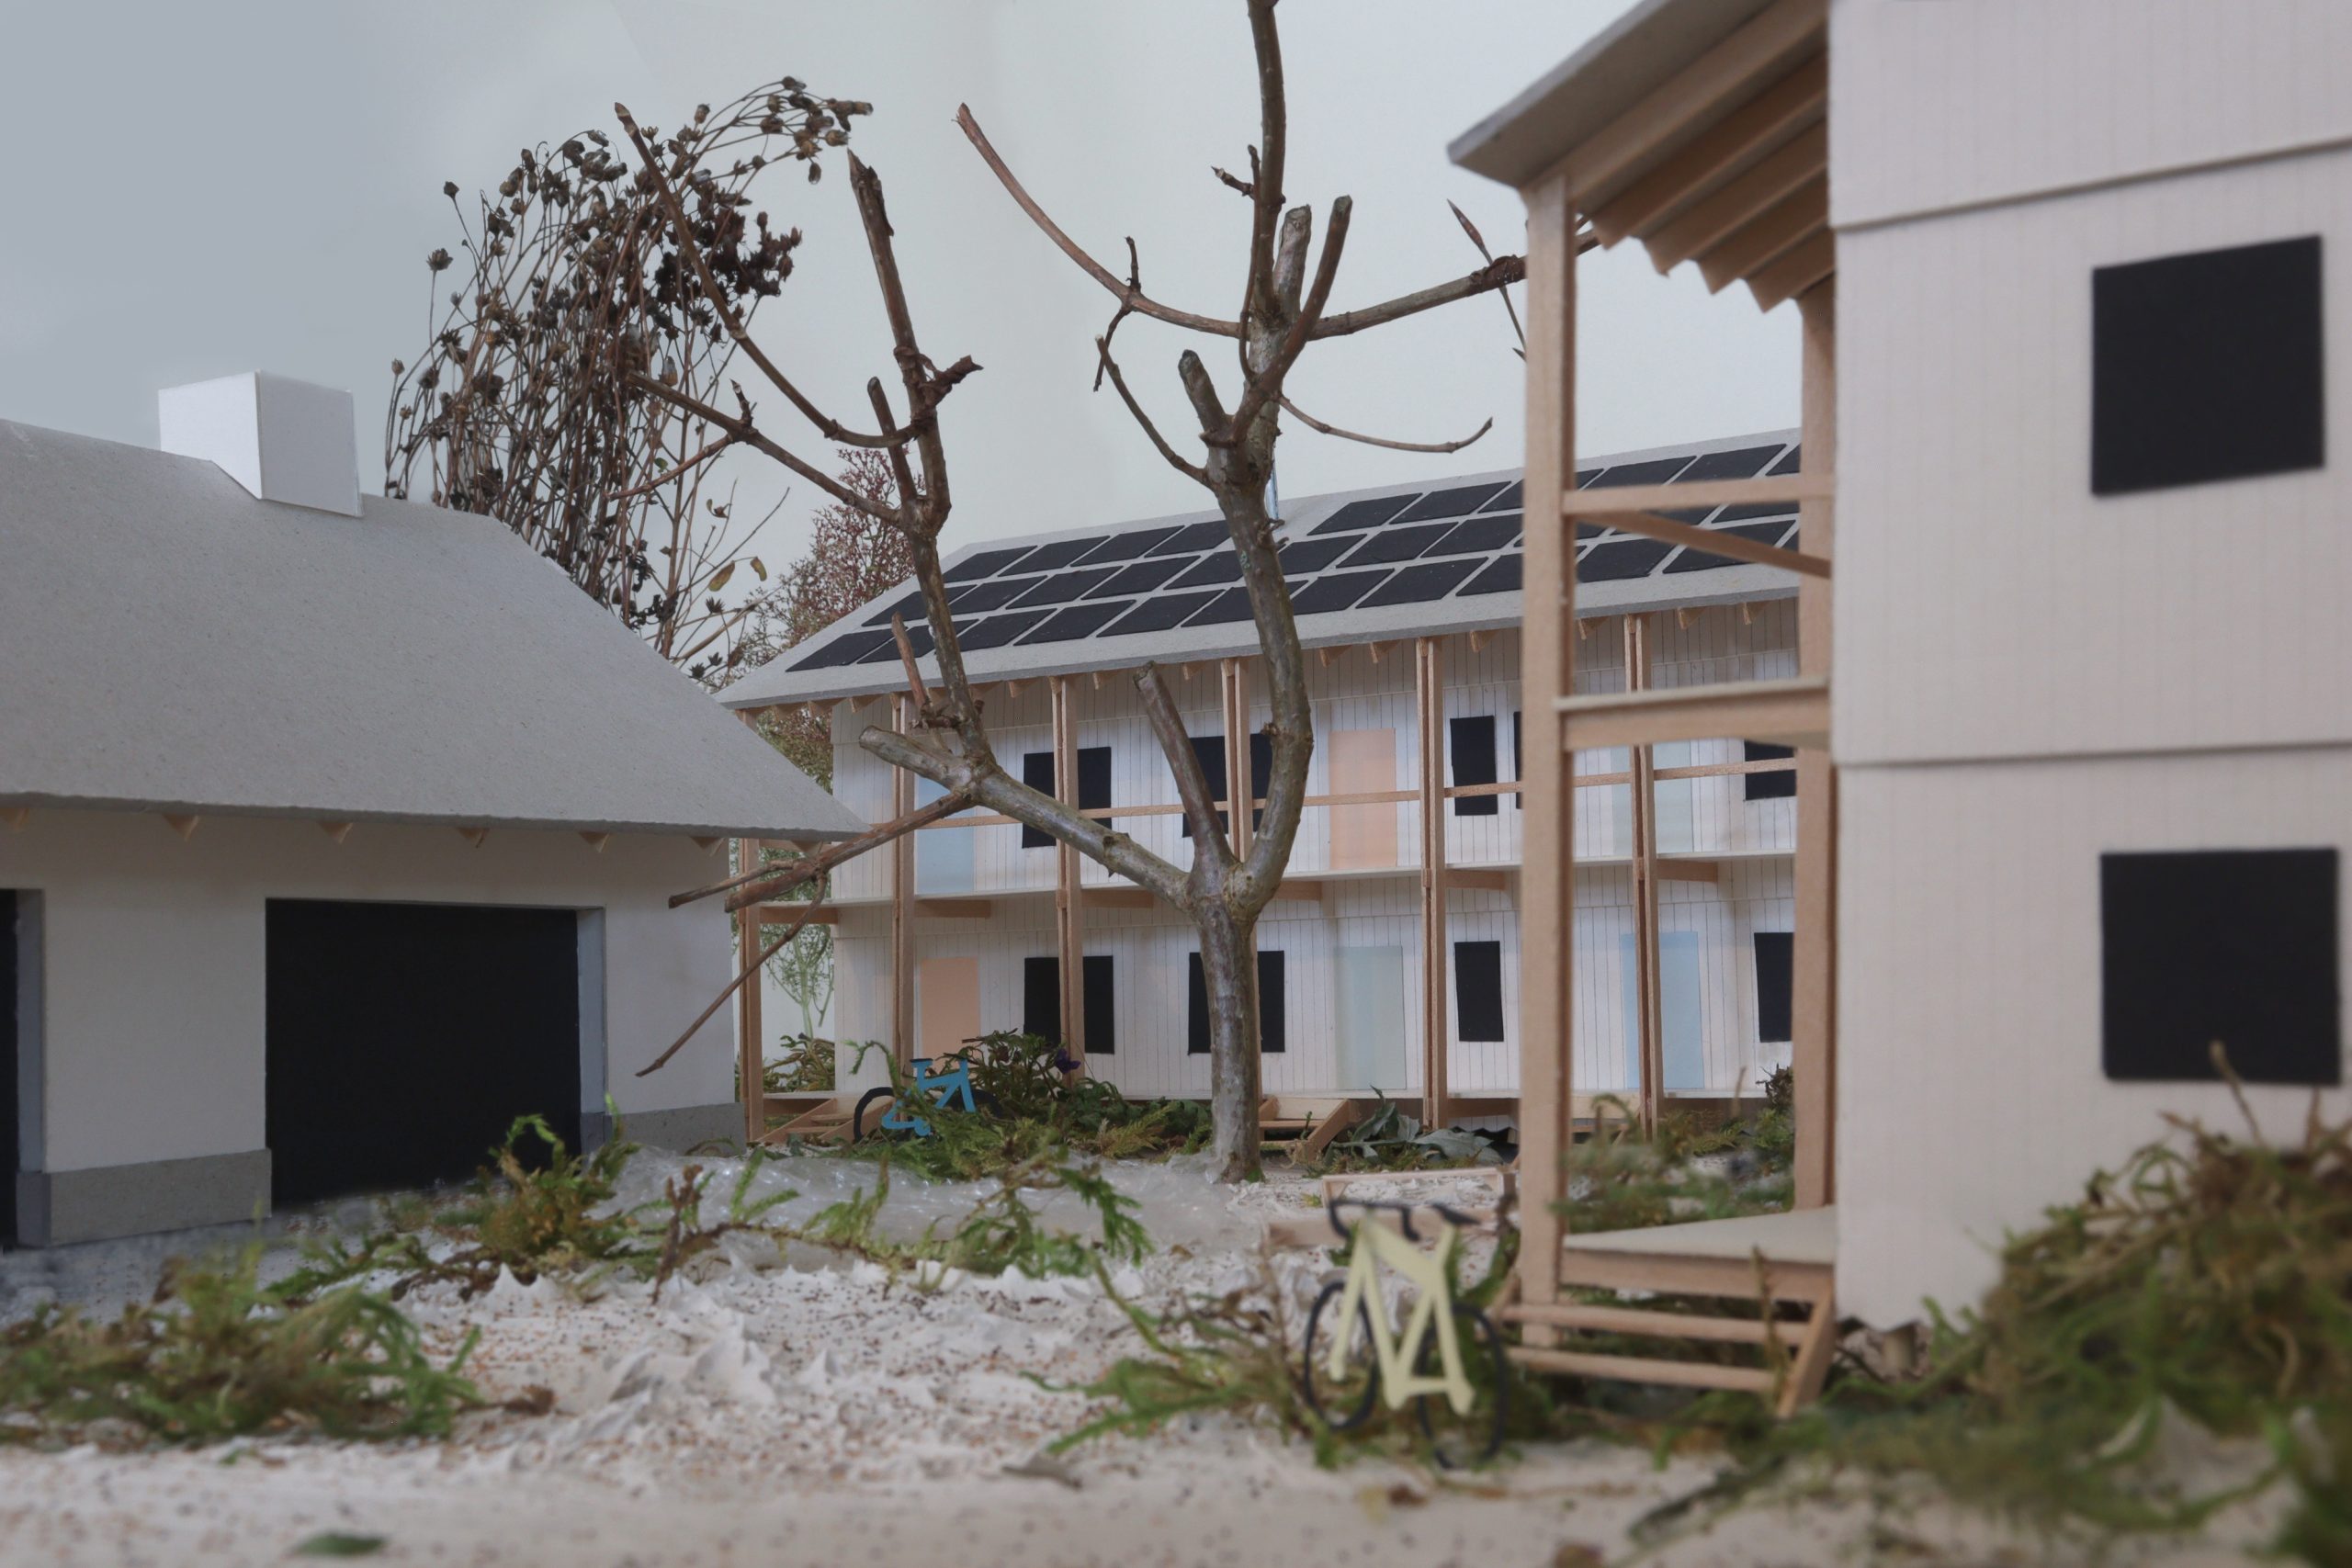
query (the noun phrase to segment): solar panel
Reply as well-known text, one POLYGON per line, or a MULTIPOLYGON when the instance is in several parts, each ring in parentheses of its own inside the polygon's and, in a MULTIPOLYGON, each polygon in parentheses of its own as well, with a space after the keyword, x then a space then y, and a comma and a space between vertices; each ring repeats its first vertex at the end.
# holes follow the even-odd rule
POLYGON ((1177 531, 1174 525, 1117 533, 1105 537, 1088 558, 1091 565, 1120 560, 1131 560, 1143 556, 1177 531))
POLYGON ((888 629, 877 631, 857 631, 837 637, 818 649, 789 666, 792 671, 831 668, 857 662, 871 649, 891 644, 894 638, 888 629))
POLYGON ((1392 604, 1430 602, 1442 597, 1472 572, 1479 565, 1475 558, 1419 563, 1402 570, 1362 602, 1368 607, 1392 604))
POLYGON ((1226 525, 1220 521, 1192 525, 1179 528, 1145 553, 1150 557, 1193 554, 1218 544, 1229 542, 1231 536, 1226 525))
POLYGON ((1515 551, 1498 558, 1462 588, 1459 597, 1520 591, 1523 586, 1523 555, 1515 551))
POLYGON ((1632 579, 1648 575, 1675 547, 1658 541, 1639 537, 1607 541, 1589 547, 1577 566, 1577 578, 1582 583, 1632 579))
MULTIPOLYGON (((909 650, 919 659, 930 653, 935 646, 929 626, 910 626, 908 629, 909 650)), ((886 638, 882 646, 865 654, 856 662, 863 664, 895 660, 899 656, 896 640, 894 637, 886 638)))
POLYGON ((1792 446, 1788 454, 1771 467, 1769 473, 1774 477, 1802 471, 1802 446, 1792 446))
POLYGON ((1294 614, 1301 615, 1337 612, 1351 607, 1389 574, 1385 571, 1373 570, 1320 576, 1294 592, 1292 600, 1294 614))
POLYGON ((1186 589, 1236 582, 1241 579, 1242 570, 1238 552, 1228 548, 1207 556, 1170 584, 1172 588, 1186 589))
POLYGON ((1090 636, 1129 608, 1134 601, 1098 601, 1072 605, 1056 612, 1043 624, 1022 639, 1024 645, 1072 640, 1090 636))
POLYGON ((1099 536, 1083 538, 1057 541, 1037 546, 1023 562, 1023 572, 1055 570, 1085 558, 1102 542, 1099 536))
POLYGON ((1522 519, 1521 513, 1481 515, 1456 525, 1421 553, 1427 557, 1489 553, 1509 545, 1519 534, 1522 519))
POLYGON ((1087 597, 1131 596, 1159 588, 1185 564, 1180 558, 1138 562, 1116 570, 1087 597))
MULTIPOLYGON (((1776 502, 1746 504, 1724 509, 1714 520, 1720 522, 1768 517, 1787 517, 1795 514, 1796 507, 1794 502, 1776 502)), ((1801 471, 1801 446, 1793 446, 1767 471, 1768 476, 1777 477, 1801 471)))
POLYGON ((945 580, 952 581, 970 581, 997 575, 1029 553, 1029 547, 1017 547, 979 552, 944 572, 945 580))
POLYGON ((1390 526, 1366 536, 1360 546, 1341 563, 1350 569, 1413 558, 1452 529, 1450 524, 1426 524, 1410 527, 1390 526))
POLYGON ((863 623, 866 626, 887 626, 895 614, 911 619, 922 612, 923 602, 922 592, 918 590, 907 594, 880 610, 863 623))
POLYGON ((989 617, 969 626, 958 628, 959 648, 967 652, 998 648, 1011 643, 1046 617, 1051 612, 1042 608, 1012 611, 989 617))
POLYGON ((1388 522, 1417 498, 1413 493, 1354 501, 1340 507, 1312 531, 1316 536, 1368 529, 1388 522))
POLYGON ((1285 575, 1295 580, 1324 570, 1356 542, 1353 538, 1343 536, 1328 538, 1290 540, 1280 550, 1280 563, 1285 575))
POLYGON ((1781 445, 1776 442, 1770 445, 1699 455, 1678 477, 1678 482, 1688 482, 1751 478, 1760 474, 1766 464, 1781 452, 1781 445))
POLYGON ((1233 588, 1217 594, 1207 605, 1185 624, 1195 626, 1246 621, 1253 617, 1247 589, 1233 588))
POLYGON ((1115 636, 1167 631, 1182 624, 1192 615, 1219 595, 1214 591, 1187 593, 1167 593, 1145 599, 1129 614, 1115 624, 1106 627, 1098 635, 1115 636))
POLYGON ((1690 457, 1682 456, 1613 466, 1602 470, 1590 482, 1580 479, 1579 488, 1604 488, 1666 483, 1692 460, 1690 457))
MULTIPOLYGON (((1665 569, 1668 574, 1743 564, 1730 558, 1686 547, 1665 569)), ((1781 535, 1789 529, 1788 520, 1781 519, 1768 522, 1712 528, 1707 532, 1727 534, 1767 544, 1777 544, 1781 535)))
POLYGON ((984 613, 1003 607, 1035 585, 1035 580, 1026 578, 993 579, 967 584, 954 590, 949 596, 950 610, 957 615, 984 613))
POLYGON ((1119 568, 1102 567, 1072 571, 1063 571, 1037 581, 1035 586, 1013 603, 1018 607, 1066 604, 1079 599, 1114 576, 1119 568))
POLYGON ((1427 520, 1457 518, 1465 515, 1499 495, 1506 485, 1497 482, 1453 488, 1430 493, 1402 513, 1396 521, 1409 524, 1427 520))
POLYGON ((1521 509, 1523 493, 1523 480, 1512 480, 1500 493, 1479 508, 1480 513, 1496 513, 1505 511, 1517 511, 1521 509))

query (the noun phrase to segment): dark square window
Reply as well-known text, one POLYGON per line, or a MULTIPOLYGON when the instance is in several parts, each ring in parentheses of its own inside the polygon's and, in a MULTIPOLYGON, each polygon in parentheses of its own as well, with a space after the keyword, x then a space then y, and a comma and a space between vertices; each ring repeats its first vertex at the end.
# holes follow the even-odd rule
POLYGON ((1511 795, 1513 809, 1522 808, 1525 797, 1523 757, 1522 710, 1514 710, 1511 728, 1513 763, 1513 778, 1521 784, 1521 789, 1511 795))
MULTIPOLYGON (((1111 748, 1107 747, 1079 748, 1076 754, 1079 791, 1078 804, 1081 809, 1107 809, 1111 804, 1111 748)), ((1025 751, 1023 760, 1023 779, 1029 787, 1048 795, 1058 795, 1052 751, 1025 751)), ((1051 846, 1055 841, 1048 834, 1025 825, 1021 828, 1021 845, 1023 849, 1051 846)))
POLYGON ((2091 491, 2110 495, 2318 468, 2324 462, 2321 241, 2313 236, 2095 268, 2093 281, 2091 491))
MULTIPOLYGON (((1743 774, 1744 799, 1751 800, 1794 797, 1796 792, 1796 772, 1792 769, 1743 774)), ((1742 742, 1745 760, 1749 762, 1792 758, 1794 754, 1792 748, 1747 740, 1742 742)))
POLYGON ((1505 1041, 1500 942, 1496 941, 1457 942, 1453 946, 1457 1039, 1465 1043, 1505 1041))
POLYGON ((1759 931, 1753 934, 1756 982, 1758 1038, 1760 1043, 1784 1043, 1792 1040, 1792 933, 1759 931))
POLYGON ((1081 978, 1084 1051, 1086 1055, 1114 1054, 1116 1048, 1114 957, 1107 954, 1091 954, 1081 957, 1081 978))
MULTIPOLYGON (((1496 723, 1492 715, 1454 717, 1448 721, 1453 784, 1456 785, 1487 785, 1498 783, 1496 723)), ((1498 796, 1487 795, 1456 797, 1452 800, 1453 814, 1459 817, 1496 816, 1499 809, 1498 796)))
POLYGON ((1063 1039, 1060 1019, 1059 971, 1057 956, 1031 956, 1023 959, 1023 1013, 1022 1032, 1045 1041, 1058 1043, 1063 1039))
MULTIPOLYGON (((1257 955, 1261 1054, 1283 1054, 1286 1049, 1286 1006, 1284 953, 1280 951, 1260 951, 1257 955)), ((1188 1055, 1210 1054, 1211 1046, 1204 971, 1200 953, 1188 954, 1188 1055)))
POLYGON ((2102 1066, 2109 1079, 2145 1081, 2213 1080, 2211 1047, 2219 1040, 2235 1074, 2246 1082, 2332 1085, 2342 1082, 2337 958, 2337 852, 2331 849, 2106 853, 2100 860, 2102 1066))

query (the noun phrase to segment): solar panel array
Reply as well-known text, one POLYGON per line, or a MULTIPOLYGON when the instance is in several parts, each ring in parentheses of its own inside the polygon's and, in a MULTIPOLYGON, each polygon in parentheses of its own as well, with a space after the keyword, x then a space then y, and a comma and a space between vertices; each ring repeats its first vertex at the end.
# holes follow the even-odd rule
MULTIPOLYGON (((1247 622, 1251 617, 1237 557, 1222 522, 1156 526, 974 552, 944 573, 962 647, 970 651, 1247 622)), ((1487 482, 1350 502, 1302 532, 1284 527, 1281 556, 1295 614, 1301 618, 1383 606, 1467 600, 1520 590, 1522 584, 1522 487, 1519 481, 1487 482)), ((1731 479, 1798 472, 1800 447, 1774 441, 1735 449, 1647 459, 1579 471, 1579 489, 1731 479)), ((1614 581, 1733 567, 1731 558, 1580 521, 1576 547, 1579 582, 1614 581)), ((897 657, 890 618, 904 615, 918 657, 933 646, 919 593, 910 592, 790 665, 796 671, 882 662, 897 657)), ((1794 548, 1795 504, 1777 502, 1667 513, 1677 521, 1794 548)))

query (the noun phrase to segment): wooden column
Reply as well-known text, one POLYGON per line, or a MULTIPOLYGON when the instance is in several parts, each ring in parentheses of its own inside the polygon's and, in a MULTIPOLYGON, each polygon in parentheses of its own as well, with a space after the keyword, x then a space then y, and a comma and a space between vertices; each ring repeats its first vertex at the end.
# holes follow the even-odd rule
MULTIPOLYGON (((744 1113, 744 1136, 747 1148, 764 1132, 764 1043, 761 976, 749 974, 756 965, 763 941, 758 907, 740 910, 736 916, 739 976, 751 975, 737 990, 738 1064, 739 1089, 744 1113)), ((736 870, 745 872, 760 863, 763 840, 739 838, 734 844, 736 870)), ((757 736, 760 710, 745 709, 739 714, 742 721, 757 736)))
MULTIPOLYGON (((1662 1104, 1662 1014, 1659 949, 1658 869, 1655 802, 1656 777, 1652 747, 1644 745, 1629 748, 1632 897, 1634 914, 1635 1001, 1634 1035, 1636 1046, 1639 1115, 1645 1132, 1655 1134, 1662 1104)), ((1626 689, 1634 693, 1650 687, 1651 617, 1628 614, 1623 617, 1623 631, 1626 689)))
MULTIPOLYGON (((891 971, 891 1051, 901 1072, 910 1071, 916 1035, 915 965, 913 954, 916 833, 907 831, 892 841, 891 971)), ((902 769, 892 771, 892 818, 902 817, 914 809, 914 774, 902 769)), ((894 699, 894 728, 901 734, 910 733, 913 720, 911 699, 902 696, 894 699)))
MULTIPOLYGON (((1799 1208, 1826 1205, 1835 1200, 1836 1014, 1838 779, 1829 750, 1802 748, 1798 751, 1792 1018, 1795 1132, 1793 1202, 1799 1208)), ((1802 328, 1802 460, 1807 473, 1836 474, 1835 276, 1799 297, 1802 328)), ((1803 676, 1828 676, 1832 671, 1831 582, 1807 575, 1800 579, 1798 604, 1799 671, 1803 676)), ((1833 558, 1835 502, 1825 498, 1801 502, 1799 543, 1807 554, 1833 558)))
POLYGON ((1245 662, 1239 659, 1226 659, 1220 663, 1220 690, 1224 730, 1226 739, 1227 795, 1229 807, 1229 838, 1237 855, 1246 855, 1250 840, 1254 780, 1250 757, 1249 709, 1245 662))
MULTIPOLYGON (((1057 843, 1055 904, 1061 1034, 1064 1049, 1078 1066, 1074 1072, 1084 1071, 1083 949, 1080 922, 1080 854, 1074 847, 1057 843)), ((1079 800, 1075 739, 1068 677, 1057 675, 1048 680, 1056 798, 1075 807, 1079 800)))
MULTIPOLYGON (((1574 903, 1573 792, 1557 699, 1572 692, 1575 626, 1572 532, 1559 508, 1575 474, 1575 210, 1566 177, 1556 174, 1522 191, 1528 209, 1524 593, 1521 684, 1524 743, 1521 919, 1521 1221, 1522 1242, 1518 1265, 1523 1303, 1548 1305, 1558 1299, 1563 1225, 1553 1206, 1561 1196, 1571 1090, 1571 965, 1574 903)), ((1522 1336, 1531 1347, 1556 1344, 1555 1328, 1530 1322, 1522 1336)))
POLYGON ((1447 1005, 1450 953, 1447 942, 1445 746, 1442 644, 1435 637, 1419 637, 1415 644, 1420 830, 1419 877, 1421 902, 1423 1078, 1423 1121, 1431 1127, 1446 1124, 1451 1029, 1447 1005))

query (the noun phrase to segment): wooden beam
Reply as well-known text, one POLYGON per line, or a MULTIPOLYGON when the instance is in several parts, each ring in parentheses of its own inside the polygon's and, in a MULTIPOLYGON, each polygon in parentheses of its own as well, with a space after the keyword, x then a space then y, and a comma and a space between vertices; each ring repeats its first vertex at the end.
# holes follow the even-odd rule
POLYGON ((1502 892, 1508 891, 1510 873, 1504 869, 1465 869, 1447 868, 1443 880, 1448 887, 1502 892))
POLYGON ((1470 653, 1475 655, 1481 652, 1499 636, 1502 628, 1472 629, 1467 637, 1470 653))
POLYGON ((1660 229, 1645 243, 1659 274, 1710 249, 1781 202, 1808 182, 1825 176, 1828 164, 1827 124, 1821 120, 1660 229))
POLYGON ((604 852, 613 835, 609 832, 589 831, 583 830, 579 833, 579 837, 595 852, 600 854, 604 852))
POLYGON ((1283 901, 1320 902, 1324 894, 1323 881, 1312 878, 1286 879, 1277 885, 1271 897, 1272 900, 1283 901))
POLYGON ((1649 166, 1702 132, 1712 120, 1728 112, 1819 49, 1826 20, 1826 0, 1778 0, 1578 145, 1555 168, 1567 182, 1577 206, 1589 212, 1604 207, 1649 166))
POLYGON ((1825 747, 1830 723, 1826 676, 1803 676, 1791 679, 1716 683, 1636 693, 1610 693, 1563 697, 1555 704, 1564 722, 1562 744, 1572 750, 1736 737, 1804 748, 1825 747))
POLYGON ((162 821, 185 841, 190 840, 202 820, 199 815, 162 814, 162 821))
POLYGON ((1836 236, 1826 226, 1769 265, 1749 276, 1747 282, 1759 310, 1769 310, 1815 287, 1834 273, 1836 265, 1836 236))
POLYGON ((690 840, 707 854, 725 840, 723 836, 713 836, 693 835, 690 840))
MULTIPOLYGON (((1055 916, 1057 962, 1057 996, 1061 1038, 1066 1055, 1082 1066, 1084 1062, 1083 975, 1083 945, 1080 915, 1080 867, 1079 852, 1072 845, 1056 842, 1055 916)), ((1067 806, 1079 806, 1074 722, 1068 679, 1057 675, 1049 680, 1050 741, 1056 797, 1067 806)))
POLYGON ((1426 1123, 1443 1127, 1449 1119, 1446 1100, 1452 1030, 1448 1006, 1449 944, 1446 855, 1446 760, 1442 641, 1437 637, 1416 638, 1416 732, 1419 746, 1419 795, 1423 1037, 1422 1089, 1426 1123))
POLYGON ((914 912, 919 916, 926 918, 968 919, 986 919, 992 917, 995 906, 990 899, 928 898, 918 897, 914 904, 914 912))
POLYGON ((1724 1390, 1770 1395, 1776 1381, 1770 1371, 1703 1361, 1674 1360, 1612 1354, 1510 1347, 1507 1352, 1513 1360, 1535 1370, 1594 1379, 1631 1382, 1640 1383, 1724 1390))
POLYGON ((1706 529, 1654 513, 1645 512, 1612 512, 1605 515, 1617 530, 1736 559, 1787 570, 1804 575, 1824 578, 1830 576, 1830 563, 1824 558, 1781 547, 1724 531, 1706 529))
POLYGON ((1725 1318, 1638 1308, 1568 1303, 1539 1306, 1521 1304, 1501 1308, 1497 1314, 1508 1322, 1539 1322, 1591 1332, 1762 1346, 1772 1337, 1793 1348, 1806 1334, 1805 1325, 1757 1318, 1725 1318))
POLYGON ((473 847, 480 850, 485 841, 490 829, 484 826, 460 826, 455 830, 473 847))
POLYGON ((1250 802, 1254 797, 1245 679, 1239 660, 1227 659, 1219 662, 1220 686, 1226 757, 1228 833, 1236 856, 1246 856, 1250 838, 1250 802))
MULTIPOLYGON (((891 1051, 901 1074, 910 1072, 915 1043, 916 1013, 913 907, 916 874, 915 836, 908 832, 892 840, 890 948, 891 1051)), ((901 768, 892 770, 893 817, 899 818, 914 809, 914 775, 901 768)), ((893 726, 902 736, 912 732, 913 708, 902 695, 893 703, 893 726)))
POLYGON ((1612 246, 1625 238, 1644 231, 1753 163, 1759 154, 1826 113, 1827 60, 1826 51, 1813 55, 1744 107, 1719 120, 1590 216, 1591 227, 1603 244, 1612 246))
POLYGON ((1159 902, 1157 896, 1148 889, 1132 886, 1121 887, 1088 887, 1081 889, 1080 907, 1119 909, 1147 909, 1154 908, 1159 902))
POLYGON ((1717 861, 1699 859, 1661 859, 1657 864, 1656 874, 1660 880, 1714 884, 1721 880, 1721 864, 1717 861))
MULTIPOLYGON (((1659 972, 1658 849, 1657 840, 1655 763, 1649 744, 1630 747, 1631 862, 1635 979, 1634 1036, 1639 1115, 1645 1135, 1656 1134, 1662 1104, 1662 987, 1659 972)), ((1623 666, 1628 694, 1643 694, 1650 689, 1652 639, 1649 615, 1628 614, 1623 620, 1623 666)))
MULTIPOLYGON (((1520 1053, 1522 1243, 1516 1266, 1521 1300, 1546 1304, 1558 1297, 1563 1225, 1558 1213, 1571 1100, 1572 904, 1574 886, 1574 798, 1558 700, 1573 692, 1575 597, 1572 539, 1564 512, 1546 516, 1543 498, 1565 496, 1576 472, 1576 209, 1569 174, 1557 171, 1521 192, 1528 209, 1525 495, 1529 497, 1521 656, 1524 723, 1520 1053)), ((1541 1347, 1556 1342, 1556 1332, 1532 1324, 1524 1331, 1527 1344, 1541 1347)))
MULTIPOLYGON (((1798 752, 1792 1006, 1794 1145, 1792 1160, 1793 1205, 1811 1208, 1834 1201, 1837 1054, 1836 957, 1838 943, 1838 774, 1825 748, 1798 752)), ((1808 459, 1834 471, 1837 439, 1835 384, 1835 280, 1801 297, 1802 435, 1808 459)), ((1827 684, 1833 663, 1830 585, 1802 581, 1798 598, 1798 661, 1800 675, 1827 684)), ((1799 514, 1802 537, 1825 558, 1835 550, 1835 505, 1830 497, 1807 502, 1799 514)))
POLYGON ((1624 486, 1568 491, 1564 497, 1563 514, 1596 521, 1613 521, 1617 516, 1733 505, 1798 502, 1832 494, 1835 480, 1826 468, 1800 473, 1740 479, 1705 480, 1684 483, 1624 486))
POLYGON ((1374 641, 1365 645, 1373 663, 1377 664, 1383 662, 1387 653, 1393 650, 1407 639, 1390 639, 1384 641, 1374 641))
POLYGON ((1827 181, 1824 178, 1805 184, 1766 212, 1696 258, 1709 293, 1718 293, 1732 283, 1746 278, 1775 258, 1828 226, 1827 181))
POLYGON ((331 821, 322 820, 317 824, 324 834, 334 842, 340 844, 347 839, 354 825, 348 821, 331 821))

